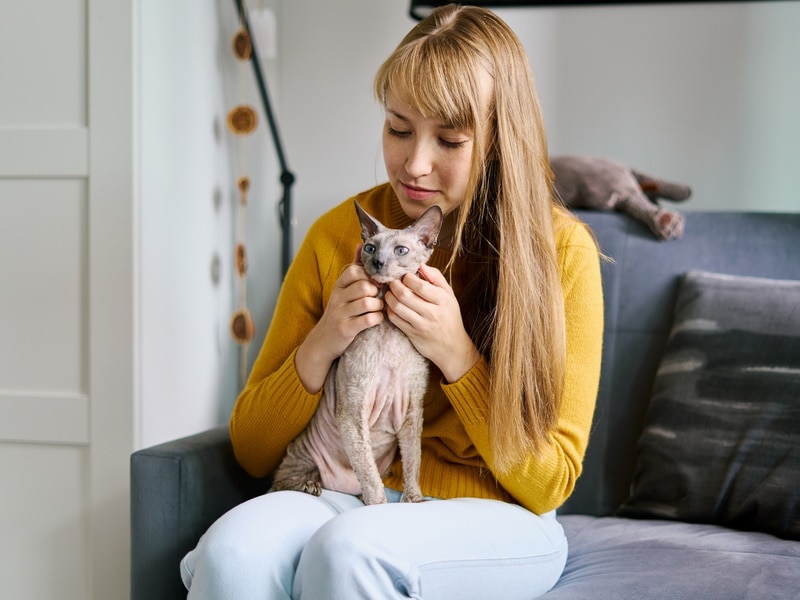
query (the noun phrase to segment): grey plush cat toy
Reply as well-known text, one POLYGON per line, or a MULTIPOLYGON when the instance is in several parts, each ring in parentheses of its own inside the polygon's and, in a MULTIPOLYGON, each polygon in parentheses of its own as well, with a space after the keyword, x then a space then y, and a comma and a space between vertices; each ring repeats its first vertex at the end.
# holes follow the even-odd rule
POLYGON ((678 239, 683 234, 685 218, 681 213, 661 207, 658 203, 659 198, 675 201, 683 201, 692 194, 689 186, 672 183, 645 175, 619 162, 607 158, 567 155, 550 157, 550 161, 555 180, 555 190, 568 207, 621 211, 646 224, 659 240, 678 239))
MULTIPOLYGON (((323 488, 361 496, 366 505, 384 503, 386 499, 382 478, 389 470, 399 446, 402 459, 404 487, 402 501, 419 502, 424 499, 418 481, 421 454, 422 406, 428 378, 428 361, 418 353, 407 337, 386 318, 379 324, 359 333, 344 353, 333 364, 326 379, 318 408, 307 427, 287 448, 287 454, 275 474, 273 490, 296 490, 319 496, 323 488)), ((401 230, 388 229, 355 204, 362 229, 363 243, 361 261, 368 276, 384 289, 391 281, 416 272, 432 253, 443 221, 443 213, 439 205, 428 208, 413 225, 401 230)))

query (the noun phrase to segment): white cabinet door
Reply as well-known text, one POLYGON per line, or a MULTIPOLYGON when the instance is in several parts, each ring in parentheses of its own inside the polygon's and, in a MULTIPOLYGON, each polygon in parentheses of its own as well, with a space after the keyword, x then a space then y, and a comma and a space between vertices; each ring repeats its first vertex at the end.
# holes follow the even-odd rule
POLYGON ((4 2, 0 10, 0 324, 0 590, 0 597, 20 600, 128 598, 128 491, 127 458, 132 447, 134 392, 134 309, 133 62, 134 0, 42 0, 38 2, 4 2))

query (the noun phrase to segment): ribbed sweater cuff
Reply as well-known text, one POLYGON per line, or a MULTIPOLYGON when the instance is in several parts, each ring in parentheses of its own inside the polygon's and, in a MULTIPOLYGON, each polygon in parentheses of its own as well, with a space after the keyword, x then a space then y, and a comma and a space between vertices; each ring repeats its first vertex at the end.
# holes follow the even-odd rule
POLYGON ((466 426, 487 422, 489 409, 488 398, 489 366, 485 358, 481 358, 464 376, 454 383, 441 385, 459 417, 466 426))

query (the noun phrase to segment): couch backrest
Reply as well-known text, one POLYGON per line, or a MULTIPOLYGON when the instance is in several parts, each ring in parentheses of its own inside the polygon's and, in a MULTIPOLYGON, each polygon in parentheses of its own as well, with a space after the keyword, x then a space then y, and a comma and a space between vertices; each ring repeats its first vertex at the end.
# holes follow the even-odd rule
POLYGON ((641 431, 654 377, 670 328, 679 277, 688 270, 697 269, 720 273, 800 280, 800 214, 712 212, 688 212, 684 236, 678 240, 658 242, 645 226, 620 213, 577 211, 578 216, 592 228, 604 253, 615 261, 603 264, 603 282, 605 301, 605 330, 602 375, 593 428, 582 475, 573 495, 558 512, 598 515, 611 515, 627 497, 634 465, 636 444, 641 431))

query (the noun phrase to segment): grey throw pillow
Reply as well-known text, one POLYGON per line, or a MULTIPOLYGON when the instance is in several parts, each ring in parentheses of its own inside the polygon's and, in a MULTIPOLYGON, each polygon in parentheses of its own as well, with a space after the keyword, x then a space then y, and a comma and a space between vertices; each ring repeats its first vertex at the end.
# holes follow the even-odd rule
POLYGON ((619 509, 620 516, 669 519, 718 524, 740 529, 765 531, 784 538, 800 539, 800 282, 724 275, 692 271, 681 278, 671 332, 657 373, 644 429, 639 444, 630 498, 619 509))

